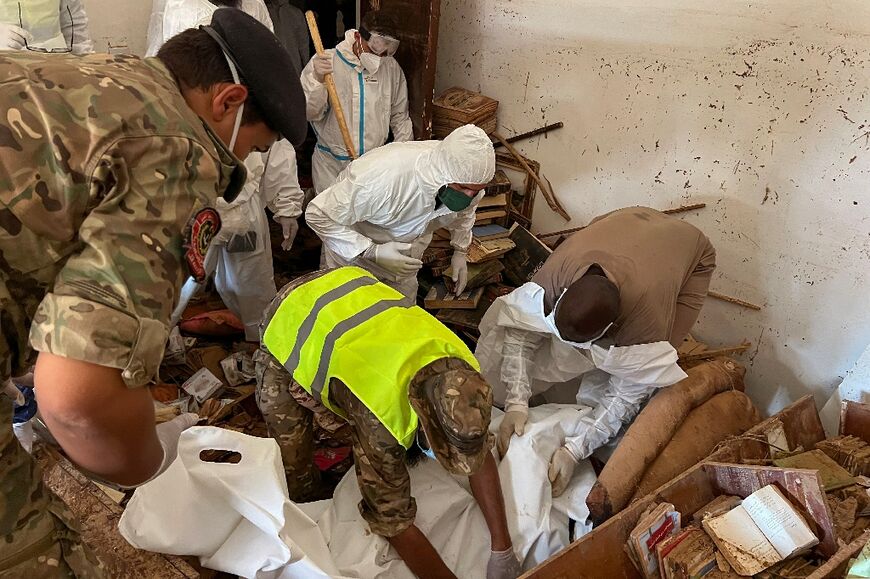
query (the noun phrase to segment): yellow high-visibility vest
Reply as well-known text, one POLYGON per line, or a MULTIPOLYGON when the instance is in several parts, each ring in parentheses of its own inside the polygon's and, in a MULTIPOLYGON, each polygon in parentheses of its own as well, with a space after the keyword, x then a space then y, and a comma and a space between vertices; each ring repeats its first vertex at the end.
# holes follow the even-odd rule
POLYGON ((361 268, 349 266, 336 269, 301 285, 290 292, 277 309, 263 334, 263 345, 293 376, 302 387, 334 413, 345 417, 341 409, 334 407, 329 398, 329 383, 332 378, 340 379, 372 412, 402 446, 409 449, 418 426, 418 418, 409 401, 408 390, 410 382, 421 369, 439 359, 447 357, 460 358, 479 372, 479 365, 468 347, 454 334, 422 308, 401 306, 402 294, 377 280, 374 276, 361 268))

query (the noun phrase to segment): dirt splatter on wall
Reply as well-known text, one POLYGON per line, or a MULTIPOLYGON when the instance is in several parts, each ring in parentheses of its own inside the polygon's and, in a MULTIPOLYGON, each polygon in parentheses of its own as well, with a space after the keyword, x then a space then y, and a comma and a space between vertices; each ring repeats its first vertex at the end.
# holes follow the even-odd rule
POLYGON ((701 227, 717 246, 719 267, 711 287, 765 306, 760 313, 708 300, 695 333, 710 343, 736 343, 746 337, 754 342, 746 356, 748 392, 763 409, 773 410, 809 391, 823 401, 870 340, 870 101, 870 4, 857 0, 822 3, 812 0, 770 0, 763 2, 657 0, 604 2, 556 0, 442 0, 436 91, 458 85, 484 92, 500 100, 499 119, 502 134, 519 133, 554 121, 564 121, 565 129, 520 144, 520 149, 542 163, 543 170, 574 219, 567 225, 541 202, 535 211, 537 232, 581 225, 599 213, 637 203, 662 208, 703 201, 708 208, 680 217, 701 227))

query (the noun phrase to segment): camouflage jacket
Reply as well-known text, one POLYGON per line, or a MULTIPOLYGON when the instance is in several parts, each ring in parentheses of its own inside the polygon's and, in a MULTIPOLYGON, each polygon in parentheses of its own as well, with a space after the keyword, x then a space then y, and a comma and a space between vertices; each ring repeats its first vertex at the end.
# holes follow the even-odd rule
POLYGON ((183 232, 192 215, 227 191, 236 191, 244 181, 244 171, 236 159, 185 102, 172 75, 158 60, 97 53, 87 57, 0 52, 0 204, 0 378, 21 373, 33 360, 33 349, 123 370, 122 376, 129 387, 146 384, 157 372, 168 333, 168 320, 186 275, 183 232))

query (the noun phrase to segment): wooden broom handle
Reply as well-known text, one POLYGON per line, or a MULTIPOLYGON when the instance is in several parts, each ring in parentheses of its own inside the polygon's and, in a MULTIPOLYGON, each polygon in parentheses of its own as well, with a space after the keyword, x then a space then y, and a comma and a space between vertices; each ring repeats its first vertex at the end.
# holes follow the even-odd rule
MULTIPOLYGON (((325 75, 324 82, 327 88, 330 103, 335 113, 346 149, 351 159, 356 159, 357 155, 354 146, 344 115, 334 82, 333 75, 330 73, 325 75)), ((324 49, 317 25, 314 13, 308 10, 305 14, 309 31, 318 55, 324 55, 324 49)))

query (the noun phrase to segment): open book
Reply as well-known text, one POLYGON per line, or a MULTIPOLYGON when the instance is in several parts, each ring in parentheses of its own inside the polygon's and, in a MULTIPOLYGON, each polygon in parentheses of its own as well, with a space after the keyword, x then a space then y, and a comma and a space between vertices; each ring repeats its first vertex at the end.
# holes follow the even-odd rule
POLYGON ((703 526, 735 571, 742 576, 751 576, 793 555, 800 553, 817 544, 818 540, 801 515, 775 485, 768 485, 746 497, 740 505, 722 515, 704 518, 703 526))

